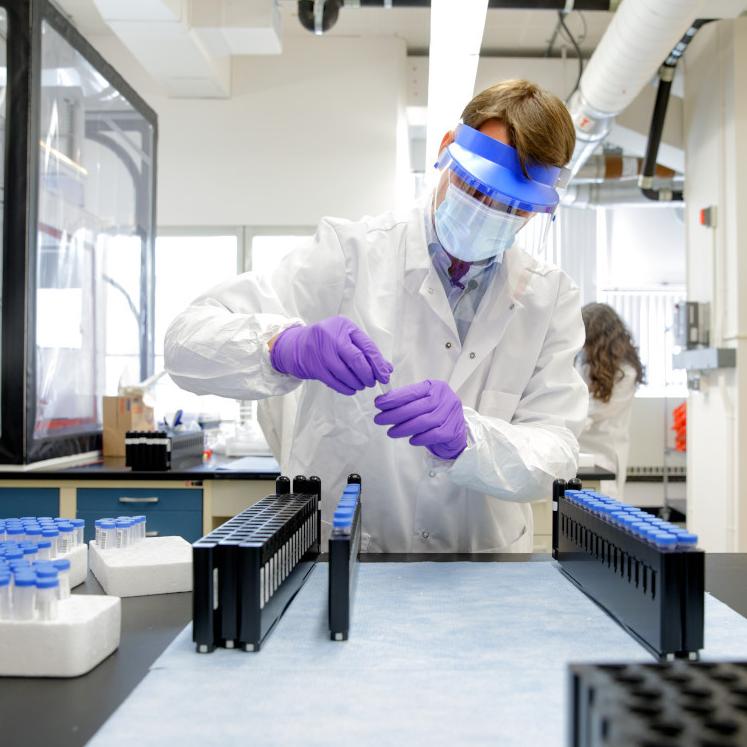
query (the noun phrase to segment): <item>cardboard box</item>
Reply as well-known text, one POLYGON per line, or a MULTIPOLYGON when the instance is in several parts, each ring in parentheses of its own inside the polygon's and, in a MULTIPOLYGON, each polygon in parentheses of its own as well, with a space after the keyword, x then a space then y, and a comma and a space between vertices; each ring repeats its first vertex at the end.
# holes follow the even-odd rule
POLYGON ((141 397, 121 396, 104 396, 103 401, 103 456, 125 457, 125 433, 130 430, 154 430, 155 428, 153 408, 145 405, 141 397))

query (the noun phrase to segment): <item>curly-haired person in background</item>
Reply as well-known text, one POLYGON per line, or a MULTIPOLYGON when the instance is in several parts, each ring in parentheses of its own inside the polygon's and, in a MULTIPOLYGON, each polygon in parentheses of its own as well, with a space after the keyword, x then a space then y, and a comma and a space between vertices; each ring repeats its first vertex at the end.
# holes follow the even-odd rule
POLYGON ((583 307, 582 315, 586 333, 586 341, 576 360, 576 366, 587 384, 590 396, 588 417, 579 440, 580 451, 594 454, 597 465, 615 472, 617 479, 605 486, 605 492, 615 494, 618 499, 622 499, 628 458, 630 416, 636 388, 644 381, 644 370, 629 331, 614 309, 605 304, 592 303, 583 307))

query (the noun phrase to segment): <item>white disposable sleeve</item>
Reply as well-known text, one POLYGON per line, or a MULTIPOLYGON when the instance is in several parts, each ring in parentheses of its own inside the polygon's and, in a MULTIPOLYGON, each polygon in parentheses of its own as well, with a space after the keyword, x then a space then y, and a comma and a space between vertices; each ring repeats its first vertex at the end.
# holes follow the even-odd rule
POLYGON ((311 248, 298 249, 286 256, 272 275, 267 277, 250 272, 215 287, 197 299, 171 323, 166 333, 165 344, 166 369, 176 383, 183 388, 198 394, 213 394, 240 399, 257 399, 284 394, 299 386, 301 380, 276 372, 271 365, 268 342, 283 329, 296 324, 310 324, 339 312, 346 280, 346 265, 338 237, 330 221, 321 221, 311 248))
POLYGON ((584 328, 581 316, 578 290, 566 280, 562 280, 555 309, 535 371, 523 393, 511 422, 482 414, 470 408, 464 408, 469 432, 468 446, 456 460, 442 464, 452 483, 506 500, 517 501, 531 501, 550 497, 553 479, 574 477, 577 469, 578 449, 577 437, 586 417, 588 406, 588 392, 585 384, 574 367, 574 358, 584 342, 584 328))

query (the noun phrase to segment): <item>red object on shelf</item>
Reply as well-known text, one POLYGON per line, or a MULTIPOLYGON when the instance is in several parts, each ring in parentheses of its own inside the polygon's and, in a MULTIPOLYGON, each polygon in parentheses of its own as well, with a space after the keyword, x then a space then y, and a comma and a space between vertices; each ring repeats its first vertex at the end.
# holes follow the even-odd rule
POLYGON ((687 414, 686 403, 683 403, 673 410, 673 424, 672 429, 675 433, 675 451, 686 452, 687 432, 687 414))

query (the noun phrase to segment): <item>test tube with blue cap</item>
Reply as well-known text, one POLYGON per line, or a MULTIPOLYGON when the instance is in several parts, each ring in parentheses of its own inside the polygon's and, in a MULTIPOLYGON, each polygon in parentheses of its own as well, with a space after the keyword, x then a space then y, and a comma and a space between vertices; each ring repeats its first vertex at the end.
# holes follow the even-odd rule
POLYGON ((59 580, 56 573, 53 575, 40 575, 37 571, 36 584, 36 610, 39 619, 43 621, 50 621, 57 618, 59 580))
POLYGON ((13 612, 13 616, 15 620, 26 621, 34 619, 36 592, 36 577, 32 570, 19 570, 14 574, 12 602, 13 612))
POLYGON ((0 570, 0 620, 10 620, 12 617, 12 597, 11 576, 10 572, 0 570))
POLYGON ((81 546, 84 542, 85 520, 76 518, 71 520, 70 522, 74 528, 75 532, 74 537, 74 546, 81 546))
POLYGON ((70 569, 71 565, 69 559, 63 558, 52 561, 52 566, 57 570, 58 574, 59 586, 58 591, 59 599, 66 599, 70 597, 70 569))

